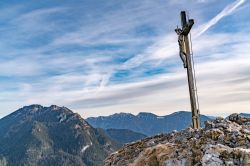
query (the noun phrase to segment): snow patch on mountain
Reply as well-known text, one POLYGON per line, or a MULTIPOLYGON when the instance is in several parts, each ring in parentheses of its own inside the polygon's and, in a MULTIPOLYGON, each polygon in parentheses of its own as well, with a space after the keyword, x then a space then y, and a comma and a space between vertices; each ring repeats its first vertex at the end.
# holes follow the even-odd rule
POLYGON ((82 147, 81 152, 82 153, 84 153, 91 145, 92 147, 92 142, 89 143, 91 144, 88 144, 82 147))

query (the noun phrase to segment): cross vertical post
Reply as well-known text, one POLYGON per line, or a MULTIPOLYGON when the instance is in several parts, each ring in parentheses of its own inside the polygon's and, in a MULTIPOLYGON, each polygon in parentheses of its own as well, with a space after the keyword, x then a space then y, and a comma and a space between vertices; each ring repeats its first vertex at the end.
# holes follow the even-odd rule
POLYGON ((180 51, 180 56, 183 62, 184 68, 188 69, 187 70, 187 73, 189 89, 190 100, 192 112, 192 127, 195 129, 199 129, 200 127, 200 119, 199 114, 198 101, 195 84, 194 79, 193 65, 191 57, 190 49, 189 38, 188 36, 191 29, 194 23, 194 20, 192 19, 187 20, 186 12, 185 11, 181 11, 181 20, 182 28, 179 28, 175 29, 176 32, 178 36, 178 40, 180 51))

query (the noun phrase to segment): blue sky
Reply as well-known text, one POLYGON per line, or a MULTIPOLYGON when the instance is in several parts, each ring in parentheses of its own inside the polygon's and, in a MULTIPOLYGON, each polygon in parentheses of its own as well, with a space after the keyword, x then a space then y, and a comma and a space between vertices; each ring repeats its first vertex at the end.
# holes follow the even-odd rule
POLYGON ((84 117, 103 115, 107 115, 117 112, 130 112, 136 114, 140 112, 151 112, 161 115, 165 115, 178 110, 190 110, 186 74, 178 54, 178 48, 177 37, 174 30, 180 23, 179 14, 180 10, 186 10, 195 21, 192 31, 193 47, 200 103, 200 111, 204 114, 225 116, 233 112, 250 112, 250 58, 249 54, 250 44, 249 28, 250 24, 249 12, 250 6, 249 2, 245 0, 185 0, 125 0, 78 0, 74 1, 66 0, 36 0, 24 1, 11 0, 0 2, 0 118, 25 105, 34 104, 66 106, 79 113, 84 117))

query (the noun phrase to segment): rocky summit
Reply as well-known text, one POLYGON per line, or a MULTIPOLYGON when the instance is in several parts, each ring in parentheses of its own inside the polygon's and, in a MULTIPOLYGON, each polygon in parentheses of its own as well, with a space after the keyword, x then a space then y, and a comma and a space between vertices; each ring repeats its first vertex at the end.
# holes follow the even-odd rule
POLYGON ((225 165, 229 166, 240 165, 238 166, 250 165, 250 118, 244 117, 237 114, 233 114, 226 118, 218 118, 214 120, 205 122, 205 127, 201 129, 197 130, 190 128, 188 128, 179 132, 175 131, 167 134, 162 134, 147 138, 137 142, 123 146, 120 150, 111 154, 103 163, 104 166, 174 166, 178 165, 183 166, 221 166, 225 165))

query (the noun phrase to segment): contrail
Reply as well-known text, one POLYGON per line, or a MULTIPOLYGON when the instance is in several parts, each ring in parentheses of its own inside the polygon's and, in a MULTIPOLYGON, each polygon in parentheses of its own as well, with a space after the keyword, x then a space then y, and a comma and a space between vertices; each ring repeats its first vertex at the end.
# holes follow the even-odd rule
MULTIPOLYGON (((198 31, 194 37, 197 37, 201 35, 223 18, 229 15, 245 2, 247 0, 236 0, 236 1, 228 5, 218 14, 205 24, 200 27, 198 31)), ((143 54, 140 54, 131 59, 122 66, 121 68, 127 67, 129 68, 135 66, 142 63, 142 62, 138 61, 142 59, 143 59, 143 54)), ((111 76, 104 76, 104 80, 103 78, 97 92, 101 91, 109 82, 109 77, 111 76)), ((113 72, 115 72, 114 70, 113 72)))
POLYGON ((201 35, 205 32, 211 27, 214 25, 224 17, 229 15, 241 5, 247 0, 237 0, 237 1, 228 5, 217 15, 213 18, 207 23, 201 27, 201 30, 197 33, 196 37, 200 36, 201 35))

